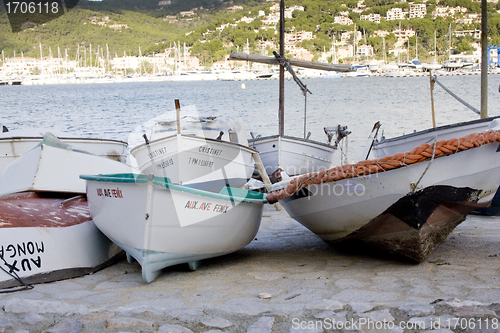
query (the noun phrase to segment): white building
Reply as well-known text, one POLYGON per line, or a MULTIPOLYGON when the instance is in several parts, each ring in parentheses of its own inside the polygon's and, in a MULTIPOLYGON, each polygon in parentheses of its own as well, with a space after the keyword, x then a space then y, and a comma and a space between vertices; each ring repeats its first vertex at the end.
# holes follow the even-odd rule
POLYGON ((247 24, 252 22, 254 19, 255 18, 251 18, 244 16, 239 20, 235 22, 238 23, 242 22, 247 23, 247 24))
POLYGON ((409 13, 409 19, 416 18, 424 18, 427 13, 426 5, 424 4, 410 4, 409 13))
MULTIPOLYGON (((348 32, 343 32, 341 35, 341 42, 346 43, 348 43, 350 40, 353 33, 353 31, 346 31, 348 32)), ((362 37, 362 33, 360 31, 356 31, 356 33, 355 40, 360 41, 362 37)))
POLYGON ((473 29, 475 30, 470 30, 454 31, 454 36, 458 37, 471 36, 475 39, 480 39, 481 37, 481 30, 477 29, 473 29))
POLYGON ((403 9, 399 8, 393 8, 387 11, 386 19, 389 20, 404 20, 406 17, 406 13, 401 10, 403 9))
POLYGON ((28 57, 12 57, 6 59, 2 67, 3 71, 6 73, 27 74, 36 67, 41 66, 40 61, 34 58, 28 57))
POLYGON ((408 40, 409 37, 415 36, 416 33, 415 30, 407 29, 409 30, 401 30, 397 29, 392 32, 398 39, 399 40, 408 40))
POLYGON ((390 32, 383 30, 378 30, 374 31, 374 33, 375 35, 380 37, 384 37, 390 34, 390 32))
POLYGON ((334 23, 344 25, 352 25, 353 23, 353 22, 350 18, 343 16, 335 16, 334 19, 334 23))
POLYGON ((365 20, 370 21, 375 23, 379 23, 381 22, 381 18, 380 14, 376 14, 372 13, 368 15, 361 15, 360 18, 361 20, 365 20))
POLYGON ((357 47, 357 49, 356 53, 358 57, 371 57, 374 55, 374 51, 373 46, 369 45, 361 45, 357 47))
POLYGON ((432 11, 432 16, 434 20, 436 17, 443 17, 443 18, 456 16, 456 14, 465 13, 467 10, 467 8, 456 6, 458 7, 450 7, 446 6, 446 7, 441 6, 437 6, 433 12, 432 11))
POLYGON ((285 34, 285 44, 295 44, 303 41, 304 40, 309 40, 313 38, 313 36, 312 32, 301 31, 299 32, 289 34, 285 34))

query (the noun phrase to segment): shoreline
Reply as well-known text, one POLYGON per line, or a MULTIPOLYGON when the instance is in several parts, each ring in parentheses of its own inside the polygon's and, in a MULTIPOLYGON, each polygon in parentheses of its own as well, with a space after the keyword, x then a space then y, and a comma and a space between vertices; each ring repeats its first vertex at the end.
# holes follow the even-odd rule
MULTIPOLYGON (((251 78, 253 79, 235 77, 231 78, 210 77, 201 75, 196 76, 172 75, 168 76, 162 75, 144 75, 132 77, 115 76, 97 77, 71 77, 59 75, 54 77, 28 76, 27 79, 0 79, 0 86, 5 85, 44 85, 67 84, 88 84, 111 83, 148 82, 182 82, 205 81, 250 81, 273 80, 277 80, 277 78, 251 78)), ((302 79, 311 79, 315 78, 328 79, 346 78, 350 77, 354 78, 369 77, 416 77, 429 76, 428 72, 410 72, 404 73, 396 72, 392 73, 388 72, 386 73, 373 73, 369 75, 360 74, 359 76, 352 75, 314 76, 298 76, 302 79)), ((437 76, 459 76, 480 75, 480 71, 456 71, 448 72, 443 71, 434 74, 437 76)), ((500 74, 500 70, 495 72, 490 72, 487 74, 500 74)))

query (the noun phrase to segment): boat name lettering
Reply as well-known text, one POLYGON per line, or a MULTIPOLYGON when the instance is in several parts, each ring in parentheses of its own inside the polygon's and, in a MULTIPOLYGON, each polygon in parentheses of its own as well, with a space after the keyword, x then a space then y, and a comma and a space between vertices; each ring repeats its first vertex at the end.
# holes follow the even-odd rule
POLYGON ((216 204, 214 207, 213 211, 216 212, 227 213, 227 212, 229 208, 229 206, 227 205, 222 205, 216 204))
POLYGON ((196 207, 198 203, 198 201, 187 201, 187 202, 184 208, 191 209, 197 209, 197 207, 196 207))
POLYGON ((217 204, 213 205, 213 203, 209 202, 188 201, 187 201, 184 208, 187 209, 193 209, 209 211, 217 212, 222 213, 227 213, 229 206, 227 205, 221 205, 217 204))
POLYGON ((15 244, 10 244, 5 247, 0 245, 0 258, 4 258, 5 254, 6 255, 11 258, 18 256, 25 255, 32 255, 36 253, 44 253, 44 243, 42 242, 39 243, 35 242, 24 242, 13 245, 15 244))
POLYGON ((97 188, 97 195, 100 196, 115 198, 123 198, 123 196, 122 191, 117 188, 118 189, 107 189, 97 188))
POLYGON ((40 253, 44 253, 45 248, 43 242, 38 243, 36 242, 24 242, 13 245, 15 244, 10 244, 6 246, 0 246, 0 257, 2 261, 1 265, 6 266, 10 273, 18 272, 23 271, 31 271, 35 266, 40 269, 42 264, 41 257, 38 255, 31 258, 26 258, 26 256, 33 255, 40 253), (9 264, 5 259, 5 257, 10 258, 17 258, 13 262, 9 264))
POLYGON ((166 147, 163 147, 152 151, 148 153, 148 157, 151 159, 152 159, 159 156, 167 154, 167 150, 166 147))
POLYGON ((156 168, 159 169, 163 169, 168 167, 174 164, 174 163, 173 159, 171 159, 162 161, 161 162, 156 164, 156 168))
POLYGON ((208 147, 204 146, 200 146, 199 148, 199 152, 217 156, 221 155, 222 151, 222 149, 215 149, 208 147))
POLYGON ((197 165, 205 167, 212 167, 214 163, 213 161, 197 159, 198 158, 191 158, 190 156, 188 164, 192 164, 197 165))

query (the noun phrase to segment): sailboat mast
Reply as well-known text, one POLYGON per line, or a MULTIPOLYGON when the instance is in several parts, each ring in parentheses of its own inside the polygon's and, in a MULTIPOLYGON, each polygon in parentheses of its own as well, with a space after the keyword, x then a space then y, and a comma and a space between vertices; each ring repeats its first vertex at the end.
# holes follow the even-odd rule
MULTIPOLYGON (((280 137, 284 136, 284 66, 283 62, 280 62, 279 67, 280 72, 279 75, 279 134, 280 137)), ((284 0, 280 0, 280 47, 279 54, 281 59, 284 59, 284 46, 285 14, 284 16, 285 7, 284 0)))

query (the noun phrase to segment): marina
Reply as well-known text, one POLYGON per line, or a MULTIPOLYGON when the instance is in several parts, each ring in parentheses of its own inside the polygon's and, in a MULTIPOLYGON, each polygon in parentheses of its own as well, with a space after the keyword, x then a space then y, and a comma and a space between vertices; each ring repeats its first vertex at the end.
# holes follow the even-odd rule
MULTIPOLYGON (((451 323, 452 319, 498 320, 497 253, 496 217, 468 215, 440 246, 427 253, 420 264, 364 246, 341 248, 331 247, 291 218, 287 213, 265 203, 265 195, 252 200, 247 190, 224 187, 225 193, 207 192, 182 185, 182 180, 171 183, 166 169, 164 174, 135 176, 87 174, 90 208, 97 226, 127 253, 127 258, 92 275, 35 286, 32 290, 0 296, 5 318, 0 324, 6 331, 27 330, 73 332, 123 331, 194 332, 219 331, 286 332, 303 331, 324 332, 324 327, 311 329, 307 324, 333 318, 342 323, 369 317, 374 322, 415 325, 412 332, 421 332, 438 327, 444 332, 459 332, 451 323), (169 215, 168 205, 153 202, 156 196, 165 203, 179 190, 181 201, 172 199, 172 211, 178 212, 181 233, 193 232, 195 245, 203 245, 203 233, 213 240, 219 237, 213 226, 243 219, 230 215, 238 212, 252 221, 240 236, 224 236, 215 242, 217 249, 209 249, 162 266, 155 261, 151 269, 146 267, 148 255, 156 261, 160 250, 172 255, 172 250, 149 247, 158 233, 148 233, 147 229, 165 228, 157 217, 169 215), (145 221, 145 233, 134 232, 138 237, 132 246, 125 244, 130 237, 108 222, 145 221), (242 240, 224 250, 227 239, 242 240), (135 201, 146 202, 144 210, 134 208, 135 201), (213 221, 202 216, 209 211, 215 213, 213 221), (131 211, 116 219, 125 208, 131 211), (92 210, 92 202, 96 203, 97 216, 92 210), (117 206, 120 199, 126 206, 117 206)), ((2 125, 13 130, 34 127, 48 127, 70 132, 75 136, 101 138, 128 142, 128 151, 145 144, 146 156, 152 160, 173 149, 164 145, 149 148, 148 139, 154 138, 146 128, 165 113, 178 119, 162 128, 180 138, 186 126, 176 127, 183 109, 194 111, 198 119, 240 118, 246 129, 236 137, 248 140, 253 132, 263 136, 277 133, 278 82, 274 80, 251 80, 244 83, 232 81, 195 82, 132 82, 127 84, 69 85, 3 87, 7 93, 2 101, 2 125), (179 100, 183 107, 173 108, 173 100, 179 100)), ((347 165, 364 159, 365 144, 375 122, 381 121, 385 137, 392 137, 431 127, 429 77, 402 78, 374 77, 356 79, 302 79, 313 94, 307 98, 307 127, 315 141, 325 141, 325 127, 346 125, 352 133, 339 144, 333 165, 347 165)), ((434 97, 437 124, 441 125, 477 119, 476 115, 440 90, 435 90, 434 97)), ((284 133, 303 133, 303 96, 295 84, 288 84, 285 89, 287 117, 284 133)), ((464 178, 458 186, 467 186, 484 172, 473 171, 472 166, 481 151, 494 161, 496 145, 492 143, 472 150, 471 158, 463 152, 450 157, 468 173, 466 178, 452 172, 449 178, 464 178)), ((440 81, 472 104, 478 105, 480 84, 478 76, 443 76, 440 81)), ((214 146, 197 143, 188 149, 212 158, 222 155, 224 135, 215 125, 212 131, 219 137, 207 139, 214 146)), ((498 82, 490 80, 489 94, 490 116, 498 116, 498 82)), ((440 171, 450 171, 450 166, 440 164, 446 157, 438 157, 435 162, 417 164, 418 174, 425 174, 430 165, 438 165, 440 171)), ((480 198, 478 207, 484 206, 500 183, 495 177, 490 177, 490 186, 480 198)), ((181 240, 176 247, 194 248, 181 240)), ((389 332, 404 332, 408 330, 393 327, 389 332)), ((165 167, 174 156, 162 162, 165 167)), ((129 164, 135 159, 128 153, 129 164)))

